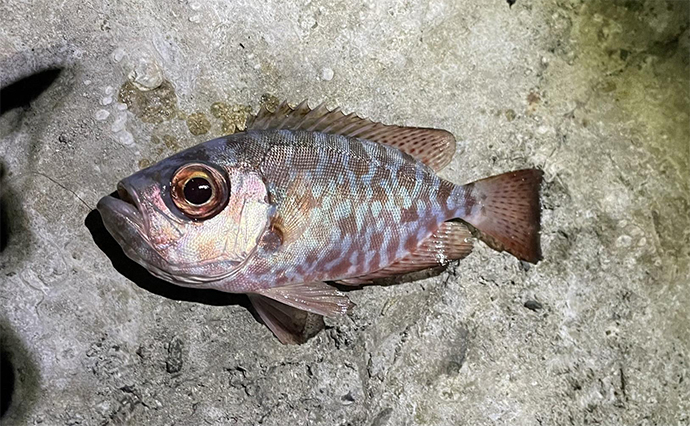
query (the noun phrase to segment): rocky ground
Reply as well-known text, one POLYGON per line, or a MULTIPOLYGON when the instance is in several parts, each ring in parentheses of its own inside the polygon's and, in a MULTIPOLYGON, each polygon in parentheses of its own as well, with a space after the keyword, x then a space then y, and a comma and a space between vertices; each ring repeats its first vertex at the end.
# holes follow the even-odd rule
POLYGON ((3 423, 52 424, 544 424, 688 424, 690 420, 690 279, 689 275, 690 207, 690 3, 685 1, 519 0, 511 7, 506 1, 394 0, 362 2, 300 0, 61 2, 0 2, 2 233, 0 268, 3 423), (327 328, 302 346, 282 346, 252 314, 245 297, 179 289, 155 279, 125 259, 92 211, 100 197, 113 191, 118 180, 181 149, 241 128, 247 115, 263 103, 308 99, 387 123, 436 127, 452 131, 459 140, 456 158, 441 175, 460 183, 517 168, 537 166, 544 170, 542 239, 545 260, 530 268, 479 243, 473 254, 436 277, 388 287, 369 287, 349 293, 357 306, 351 316, 327 321, 327 328))

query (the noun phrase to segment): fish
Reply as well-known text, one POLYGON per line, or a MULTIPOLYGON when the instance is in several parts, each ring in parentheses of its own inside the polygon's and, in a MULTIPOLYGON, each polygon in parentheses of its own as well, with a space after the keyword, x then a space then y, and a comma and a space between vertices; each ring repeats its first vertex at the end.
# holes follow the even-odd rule
POLYGON ((441 129, 387 125, 320 105, 312 110, 306 100, 295 107, 283 101, 273 112, 264 107, 254 116, 250 116, 246 130, 198 144, 124 178, 117 185, 117 194, 102 197, 96 206, 106 228, 128 257, 145 268, 154 276, 179 286, 247 294, 257 313, 282 344, 303 343, 307 314, 333 317, 349 313, 353 306, 343 289, 375 283, 380 280, 448 265, 471 254, 476 237, 498 251, 505 251, 526 262, 536 263, 542 259, 540 240, 541 217, 540 190, 543 173, 538 167, 515 170, 462 185, 455 184, 437 175, 454 157, 457 139, 449 132, 441 129))

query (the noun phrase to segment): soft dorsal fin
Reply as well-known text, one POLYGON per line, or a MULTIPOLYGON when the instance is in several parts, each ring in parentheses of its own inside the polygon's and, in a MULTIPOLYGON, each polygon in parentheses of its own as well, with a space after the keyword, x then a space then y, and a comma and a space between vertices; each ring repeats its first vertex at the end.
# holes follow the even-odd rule
POLYGON ((461 259, 470 254, 473 248, 472 235, 466 225, 458 222, 445 222, 430 236, 421 242, 416 250, 401 259, 382 269, 362 276, 346 279, 338 282, 347 285, 356 285, 369 284, 376 280, 402 275, 445 265, 451 261, 461 259))
POLYGON ((353 113, 345 115, 338 107, 330 112, 323 103, 311 110, 306 100, 294 108, 290 107, 286 102, 281 103, 273 113, 263 106, 252 122, 248 124, 248 129, 260 130, 277 129, 300 130, 336 134, 365 139, 393 146, 424 163, 438 172, 450 162, 455 152, 456 142, 452 134, 444 130, 428 128, 406 127, 391 125, 386 125, 362 118, 353 113))

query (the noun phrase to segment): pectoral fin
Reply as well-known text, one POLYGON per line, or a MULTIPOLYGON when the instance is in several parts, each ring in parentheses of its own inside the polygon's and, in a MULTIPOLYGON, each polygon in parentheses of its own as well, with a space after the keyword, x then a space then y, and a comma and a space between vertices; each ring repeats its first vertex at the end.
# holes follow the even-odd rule
POLYGON ((298 309, 328 317, 332 317, 347 313, 353 306, 346 295, 335 288, 322 282, 311 282, 268 289, 256 292, 263 296, 298 309))

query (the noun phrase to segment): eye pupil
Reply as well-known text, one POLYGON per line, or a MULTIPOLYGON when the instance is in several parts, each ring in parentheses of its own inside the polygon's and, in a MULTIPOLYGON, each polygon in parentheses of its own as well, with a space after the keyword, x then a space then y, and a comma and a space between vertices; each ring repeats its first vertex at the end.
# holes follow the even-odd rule
POLYGON ((209 182, 203 178, 196 177, 189 180, 185 185, 183 190, 185 199, 190 203, 196 205, 201 205, 209 201, 214 193, 209 182))

